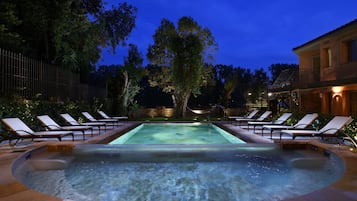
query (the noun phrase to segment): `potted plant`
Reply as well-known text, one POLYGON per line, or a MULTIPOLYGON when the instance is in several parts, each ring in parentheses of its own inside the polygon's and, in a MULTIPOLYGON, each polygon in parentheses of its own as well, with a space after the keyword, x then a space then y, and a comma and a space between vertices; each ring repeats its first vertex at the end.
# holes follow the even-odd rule
POLYGON ((354 148, 357 148, 357 121, 355 121, 353 122, 348 125, 344 127, 343 132, 345 136, 344 137, 344 142, 345 140, 349 141, 354 148))

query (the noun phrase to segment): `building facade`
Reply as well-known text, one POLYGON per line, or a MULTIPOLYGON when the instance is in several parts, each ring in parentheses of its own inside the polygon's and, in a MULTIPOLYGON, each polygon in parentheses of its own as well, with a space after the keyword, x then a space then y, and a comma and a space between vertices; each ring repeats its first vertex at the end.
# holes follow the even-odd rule
POLYGON ((293 83, 289 87, 290 98, 296 102, 295 106, 301 112, 316 112, 324 114, 339 115, 350 115, 357 116, 357 19, 316 38, 293 49, 299 58, 299 68, 298 79, 293 83))

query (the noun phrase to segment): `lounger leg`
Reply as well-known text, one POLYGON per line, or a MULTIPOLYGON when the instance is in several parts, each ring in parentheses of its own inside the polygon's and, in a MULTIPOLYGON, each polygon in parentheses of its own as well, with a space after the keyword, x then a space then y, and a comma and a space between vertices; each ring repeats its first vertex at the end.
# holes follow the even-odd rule
MULTIPOLYGON (((17 144, 20 139, 18 138, 17 138, 14 144, 14 146, 17 144)), ((12 139, 10 137, 9 142, 9 146, 11 146, 11 143, 12 139)), ((33 139, 32 138, 32 140, 33 140, 33 139)))
POLYGON ((83 138, 84 141, 85 139, 85 130, 82 130, 83 138))

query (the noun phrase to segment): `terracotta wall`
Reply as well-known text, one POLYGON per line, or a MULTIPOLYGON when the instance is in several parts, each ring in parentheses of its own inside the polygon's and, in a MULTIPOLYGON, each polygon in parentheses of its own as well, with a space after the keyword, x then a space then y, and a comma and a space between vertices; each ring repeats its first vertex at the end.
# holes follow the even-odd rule
POLYGON ((331 113, 337 115, 350 115, 350 96, 348 92, 344 91, 343 92, 334 94, 335 93, 331 93, 331 113))
POLYGON ((300 54, 299 55, 299 78, 300 82, 309 83, 313 82, 314 81, 313 76, 312 62, 312 57, 317 56, 319 56, 320 53, 319 50, 316 50, 312 51, 307 51, 300 54))
POLYGON ((318 93, 312 93, 306 92, 308 93, 301 93, 301 111, 307 113, 321 113, 321 101, 320 94, 318 93))

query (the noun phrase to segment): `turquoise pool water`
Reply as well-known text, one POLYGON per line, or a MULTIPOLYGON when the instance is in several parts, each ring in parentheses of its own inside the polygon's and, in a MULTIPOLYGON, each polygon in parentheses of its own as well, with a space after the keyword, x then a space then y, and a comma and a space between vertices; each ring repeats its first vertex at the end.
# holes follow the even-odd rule
POLYGON ((210 123, 145 123, 132 130, 120 137, 109 143, 112 144, 240 144, 245 142, 220 128, 210 123))
POLYGON ((16 177, 26 185, 38 191, 68 200, 85 201, 126 201, 130 200, 141 201, 200 201, 204 200, 221 201, 272 201, 288 199, 309 193, 320 189, 334 182, 341 177, 344 171, 340 160, 337 156, 305 151, 282 151, 277 146, 267 145, 237 144, 213 145, 77 145, 72 154, 65 153, 56 157, 50 157, 45 167, 36 168, 31 165, 36 163, 36 157, 34 156, 14 171, 16 177), (52 160, 62 161, 68 165, 64 168, 49 168, 52 160))

